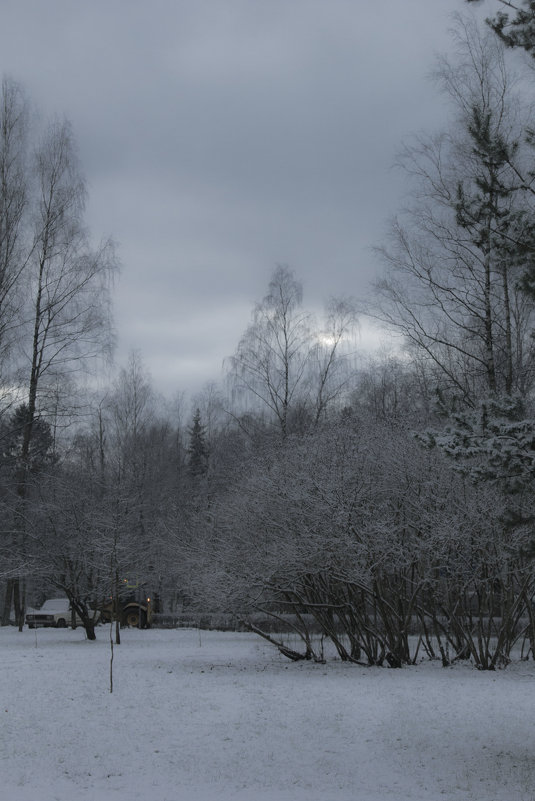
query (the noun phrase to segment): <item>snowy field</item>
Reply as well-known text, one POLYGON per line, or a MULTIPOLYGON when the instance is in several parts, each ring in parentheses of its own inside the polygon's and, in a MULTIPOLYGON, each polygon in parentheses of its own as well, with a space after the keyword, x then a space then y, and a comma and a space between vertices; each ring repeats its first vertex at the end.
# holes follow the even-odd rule
POLYGON ((123 631, 123 643, 114 649, 114 693, 109 692, 109 641, 106 629, 99 627, 97 643, 86 642, 83 630, 0 630, 1 665, 1 801, 268 801, 461 801, 533 801, 535 797, 535 663, 514 663, 507 670, 484 674, 462 664, 448 670, 427 662, 400 670, 358 667, 334 662, 326 664, 290 663, 254 635, 183 630, 123 631))

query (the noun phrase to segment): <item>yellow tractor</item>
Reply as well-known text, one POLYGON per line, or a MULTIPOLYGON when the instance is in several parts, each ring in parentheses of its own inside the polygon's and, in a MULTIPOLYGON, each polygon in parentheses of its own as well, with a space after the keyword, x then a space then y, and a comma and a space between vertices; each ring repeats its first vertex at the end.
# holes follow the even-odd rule
POLYGON ((150 596, 144 594, 142 586, 138 579, 122 579, 116 599, 111 597, 100 608, 100 621, 107 624, 112 620, 119 619, 121 626, 125 627, 150 628, 155 608, 150 596))

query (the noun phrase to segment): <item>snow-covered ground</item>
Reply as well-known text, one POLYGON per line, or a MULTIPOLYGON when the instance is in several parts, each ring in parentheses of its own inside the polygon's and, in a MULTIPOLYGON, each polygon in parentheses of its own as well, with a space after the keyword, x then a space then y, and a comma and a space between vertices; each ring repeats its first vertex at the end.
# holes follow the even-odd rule
POLYGON ((0 630, 2 677, 0 685, 1 747, 0 798, 4 801, 269 801, 461 801, 532 801, 535 797, 535 663, 518 662, 504 671, 482 673, 462 664, 448 670, 429 662, 401 670, 366 668, 334 662, 325 665, 289 662, 254 635, 183 630, 123 631, 123 643, 114 649, 114 693, 109 692, 109 642, 106 628, 98 628, 98 642, 86 642, 83 630, 0 630))

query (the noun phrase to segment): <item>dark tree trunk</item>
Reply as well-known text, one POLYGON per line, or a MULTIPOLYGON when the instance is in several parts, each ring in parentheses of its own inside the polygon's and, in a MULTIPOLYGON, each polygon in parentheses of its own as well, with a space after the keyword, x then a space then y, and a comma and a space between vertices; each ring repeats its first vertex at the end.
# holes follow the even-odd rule
POLYGON ((4 598, 4 604, 1 625, 6 626, 10 624, 10 616, 12 603, 13 593, 13 579, 7 579, 6 586, 4 598))
POLYGON ((94 621, 90 619, 85 619, 83 623, 86 634, 88 640, 96 640, 95 625, 94 621))

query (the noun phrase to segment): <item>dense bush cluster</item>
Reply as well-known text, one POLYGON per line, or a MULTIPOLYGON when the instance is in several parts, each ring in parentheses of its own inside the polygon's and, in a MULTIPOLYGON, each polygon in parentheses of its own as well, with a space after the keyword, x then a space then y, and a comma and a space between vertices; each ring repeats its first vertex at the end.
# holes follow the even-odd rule
POLYGON ((506 518, 507 498, 494 486, 476 484, 458 472, 441 452, 424 450, 406 430, 350 418, 264 454, 241 483, 211 508, 211 525, 204 530, 203 551, 211 557, 196 566, 203 574, 205 592, 217 603, 240 612, 261 612, 286 622, 289 613, 295 630, 302 639, 302 649, 290 652, 282 638, 276 642, 290 657, 320 659, 313 634, 318 631, 332 640, 341 659, 372 664, 408 665, 424 654, 440 657, 445 665, 457 659, 472 658, 477 666, 490 669, 508 662, 513 645, 523 637, 531 648, 535 633, 531 599, 535 588, 531 561, 525 554, 530 546, 531 528, 528 524, 509 525, 506 518))

